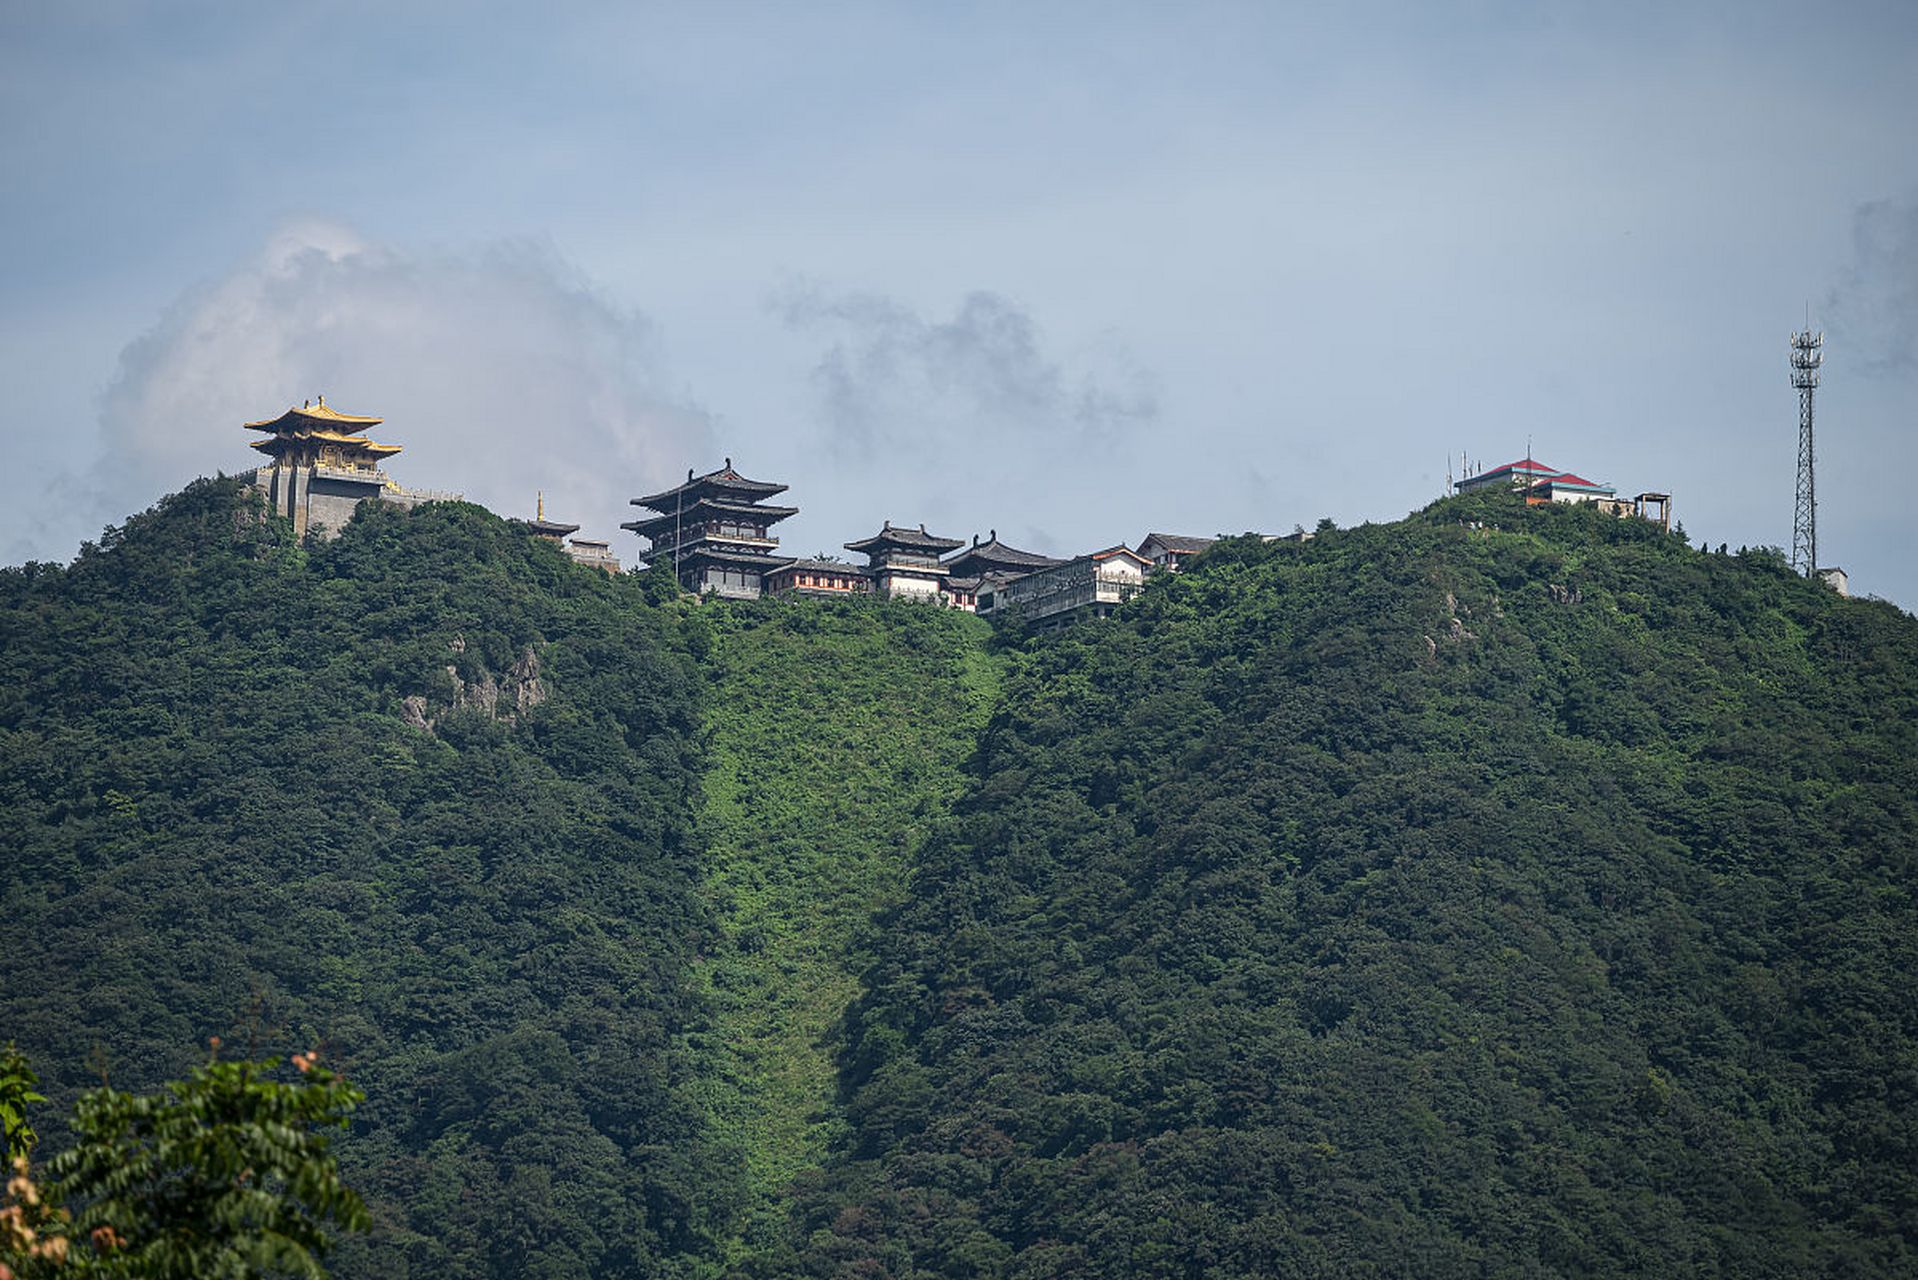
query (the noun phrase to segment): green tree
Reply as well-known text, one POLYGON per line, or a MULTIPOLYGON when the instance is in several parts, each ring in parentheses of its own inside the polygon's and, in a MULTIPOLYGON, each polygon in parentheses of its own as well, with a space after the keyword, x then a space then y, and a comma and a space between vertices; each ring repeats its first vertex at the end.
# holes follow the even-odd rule
POLYGON ((325 1276, 320 1260, 329 1247, 328 1223, 352 1232, 369 1225, 362 1198, 342 1181, 325 1130, 342 1128, 364 1094, 308 1054, 292 1055, 299 1077, 288 1083, 266 1078, 278 1061, 209 1061, 155 1094, 138 1096, 105 1086, 82 1095, 74 1111, 75 1146, 47 1163, 52 1184, 44 1191, 33 1182, 24 1154, 16 1160, 0 1222, 0 1277, 77 1276, 127 1277, 136 1280, 223 1280, 276 1275, 325 1276), (62 1200, 74 1206, 72 1212, 52 1207, 62 1200))
POLYGON ((0 1158, 10 1166, 16 1157, 29 1154, 37 1141, 37 1135, 27 1121, 26 1110, 29 1105, 47 1100, 35 1090, 39 1082, 26 1057, 10 1042, 4 1051, 0 1051, 0 1158))

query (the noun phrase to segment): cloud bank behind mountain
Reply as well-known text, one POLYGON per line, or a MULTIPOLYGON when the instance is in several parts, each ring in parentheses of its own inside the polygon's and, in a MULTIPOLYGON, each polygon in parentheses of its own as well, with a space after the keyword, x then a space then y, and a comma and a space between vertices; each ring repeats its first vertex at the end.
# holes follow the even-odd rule
POLYGON ((91 466, 54 481, 52 513, 36 527, 52 543, 39 554, 63 554, 61 528, 80 520, 92 532, 204 473, 241 471, 259 460, 241 426, 322 394, 341 411, 384 417, 374 436, 405 447, 388 469, 404 485, 458 492, 503 514, 531 514, 537 489, 549 493, 549 512, 611 537, 633 493, 670 479, 688 458, 710 453, 711 425, 702 409, 667 391, 655 329, 646 316, 611 302, 549 248, 530 241, 499 242, 464 251, 411 252, 370 242, 339 223, 305 222, 285 227, 254 257, 224 278, 181 297, 153 329, 126 347, 100 405, 100 450, 91 466))

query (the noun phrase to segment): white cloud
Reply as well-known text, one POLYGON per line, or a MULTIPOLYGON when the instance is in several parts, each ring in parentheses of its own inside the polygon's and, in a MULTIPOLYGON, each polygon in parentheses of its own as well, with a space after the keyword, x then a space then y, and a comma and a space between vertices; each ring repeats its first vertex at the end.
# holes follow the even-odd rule
POLYGON ((1136 517, 1121 509, 1122 500, 1162 465, 1146 450, 1161 413, 1157 381, 1109 331, 1055 338, 1023 307, 994 292, 962 293, 949 315, 929 315, 882 293, 839 291, 808 282, 787 287, 771 298, 771 311, 797 343, 813 344, 796 369, 810 384, 812 402, 800 505, 827 514, 825 521, 803 515, 793 525, 795 542, 808 548, 872 533, 884 519, 908 525, 923 521, 936 533, 962 538, 995 529, 1008 540, 1038 552, 1073 553, 1131 536, 1136 517))
POLYGON ((1853 217, 1853 260, 1842 284, 1833 293, 1829 303, 1835 337, 1854 348, 1857 365, 1866 372, 1880 374, 1918 369, 1918 204, 1881 199, 1858 206, 1853 217))
POLYGON ((530 514, 537 489, 546 490, 548 514, 611 537, 630 497, 670 479, 687 458, 709 454, 710 425, 704 412, 665 390, 653 330, 646 318, 605 298, 546 246, 509 241, 462 252, 413 253, 369 243, 346 227, 317 221, 286 227, 253 260, 216 284, 189 294, 149 333, 127 347, 101 408, 102 452, 84 486, 99 523, 118 519, 199 474, 243 469, 257 460, 240 425, 323 393, 340 410, 385 417, 373 436, 405 447, 388 471, 409 487, 456 491, 503 514, 530 514))
POLYGON ((1112 343, 1078 355, 1069 365, 1047 352, 1032 316, 1009 300, 989 292, 968 293, 949 320, 928 320, 894 300, 871 294, 830 295, 813 286, 785 290, 773 304, 790 329, 832 337, 812 375, 829 444, 842 453, 865 454, 875 447, 941 436, 961 436, 978 442, 1087 443, 1113 440, 1157 419, 1158 403, 1154 381, 1112 343))

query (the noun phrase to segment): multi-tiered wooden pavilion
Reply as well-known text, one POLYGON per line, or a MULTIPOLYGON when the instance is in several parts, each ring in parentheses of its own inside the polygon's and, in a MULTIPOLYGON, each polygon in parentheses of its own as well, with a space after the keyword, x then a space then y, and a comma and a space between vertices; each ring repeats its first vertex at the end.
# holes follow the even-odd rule
POLYGON ((962 540, 928 534, 923 524, 916 529, 894 527, 887 520, 878 534, 862 540, 842 544, 849 550, 867 555, 869 561, 866 571, 875 592, 883 596, 938 602, 950 571, 938 559, 942 554, 963 545, 962 540))
POLYGON ((620 526, 652 541, 648 559, 669 559, 682 587, 690 592, 736 598, 758 598, 765 575, 789 563, 775 554, 779 539, 770 532, 773 525, 796 514, 797 508, 768 505, 766 500, 786 491, 787 485, 747 479, 734 470, 729 457, 721 469, 698 477, 689 472, 687 482, 667 491, 633 499, 632 504, 656 513, 620 526))
POLYGON ((380 464, 401 451, 402 446, 375 442, 364 433, 384 421, 379 417, 344 414, 326 405, 322 396, 316 404, 308 402, 273 419, 245 423, 245 429, 265 433, 265 438, 249 443, 272 461, 256 470, 253 482, 264 491, 273 510, 291 519, 297 537, 335 535, 352 517, 359 503, 371 497, 404 502, 411 497, 390 479, 380 464))

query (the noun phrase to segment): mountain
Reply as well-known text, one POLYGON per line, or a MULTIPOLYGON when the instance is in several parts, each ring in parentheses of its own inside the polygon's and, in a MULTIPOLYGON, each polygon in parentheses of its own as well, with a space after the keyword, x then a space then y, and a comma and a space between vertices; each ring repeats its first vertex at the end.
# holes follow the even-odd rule
POLYGON ((1037 639, 923 605, 803 601, 699 606, 651 575, 602 576, 470 505, 364 511, 337 541, 302 547, 234 481, 199 482, 89 546, 74 564, 0 571, 0 1037, 20 1041, 62 1104, 102 1071, 129 1088, 182 1073, 210 1035, 265 1051, 318 1046, 370 1095, 340 1153, 376 1224, 332 1259, 351 1276, 1881 1275, 1918 1268, 1918 912, 1918 621, 1793 576, 1773 551, 1706 554, 1646 522, 1483 495, 1299 543, 1227 538, 1107 622, 1037 639))
POLYGON ((342 1165, 374 1209, 375 1230, 337 1256, 339 1274, 359 1276, 637 1274, 700 1251, 722 1228, 737 1183, 707 1139, 681 1038, 701 1009, 689 968, 717 931, 702 896, 691 800, 697 789, 702 677, 687 629, 647 599, 642 580, 593 574, 475 507, 366 511, 339 540, 303 550, 233 482, 203 482, 125 524, 63 571, 35 565, 5 574, 0 774, 9 820, 0 836, 0 948, 9 967, 1 1035, 19 1040, 63 1099, 104 1071, 124 1087, 180 1075, 214 1034, 236 1050, 317 1046, 370 1094, 342 1165))
POLYGON ((1918 624, 1886 605, 1850 601, 1792 575, 1775 553, 1700 554, 1648 523, 1494 495, 1300 543, 1224 543, 1110 624, 1030 646, 981 745, 975 785, 923 856, 850 1023, 846 1159, 801 1187, 792 1250, 773 1267, 823 1275, 1890 1275, 1918 1269, 1918 923, 1911 892, 1918 833, 1918 624))

